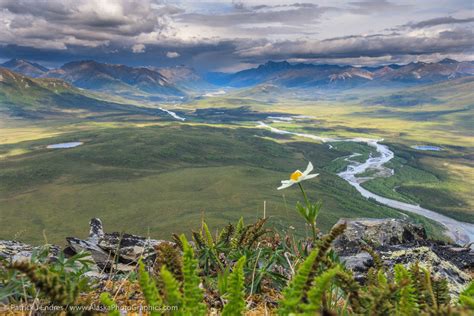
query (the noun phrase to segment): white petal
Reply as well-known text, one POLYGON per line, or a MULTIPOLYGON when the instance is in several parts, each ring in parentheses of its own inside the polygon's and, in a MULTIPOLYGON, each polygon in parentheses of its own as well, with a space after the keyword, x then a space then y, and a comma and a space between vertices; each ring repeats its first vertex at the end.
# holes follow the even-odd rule
POLYGON ((295 182, 291 181, 285 180, 280 182, 282 182, 282 185, 281 186, 277 188, 277 190, 281 190, 292 186, 295 182))
POLYGON ((313 163, 309 162, 307 167, 305 171, 303 172, 303 176, 306 176, 307 175, 314 169, 312 164, 313 163))
POLYGON ((318 176, 320 174, 310 174, 305 176, 304 176, 302 180, 306 180, 314 178, 318 176))

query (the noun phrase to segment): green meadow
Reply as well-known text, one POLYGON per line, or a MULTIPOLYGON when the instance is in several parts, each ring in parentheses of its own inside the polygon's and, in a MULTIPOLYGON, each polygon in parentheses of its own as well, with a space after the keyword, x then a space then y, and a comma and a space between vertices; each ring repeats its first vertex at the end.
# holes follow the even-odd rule
MULTIPOLYGON (((309 118, 287 122, 272 123, 278 128, 324 136, 346 138, 353 137, 382 138, 396 156, 387 166, 395 170, 394 176, 366 181, 363 186, 376 193, 390 198, 417 204, 463 221, 474 222, 472 191, 474 168, 472 160, 473 136, 468 121, 473 114, 471 81, 451 85, 451 96, 444 85, 433 86, 427 101, 413 105, 411 100, 426 95, 428 86, 405 91, 406 98, 401 100, 396 91, 345 92, 340 96, 328 95, 323 98, 310 100, 275 97, 270 101, 252 91, 238 91, 228 95, 194 101, 168 108, 187 118, 186 122, 174 122, 170 118, 151 116, 145 112, 117 117, 103 112, 99 118, 68 116, 62 119, 14 119, 4 116, 0 117, 0 210, 3 226, 0 237, 42 244, 44 237, 50 242, 62 244, 67 235, 86 236, 90 217, 99 217, 103 220, 107 231, 123 231, 167 239, 179 226, 179 231, 187 231, 198 226, 203 217, 215 228, 240 217, 254 219, 266 213, 272 224, 283 229, 293 229, 299 234, 309 234, 293 207, 298 197, 297 187, 278 192, 278 183, 296 169, 304 169, 311 160, 320 176, 305 184, 311 197, 323 200, 324 204, 318 225, 324 232, 341 217, 403 217, 402 213, 361 197, 355 189, 336 175, 348 165, 343 158, 355 152, 361 154, 353 160, 363 161, 374 153, 372 148, 359 143, 335 143, 331 146, 286 135, 279 135, 257 127, 257 121, 272 115, 305 115, 309 118), (83 146, 67 149, 47 149, 46 145, 81 140, 83 146), (419 144, 440 146, 443 150, 439 152, 418 151, 410 147, 419 144)), ((408 214, 413 220, 424 224, 432 237, 443 238, 440 226, 422 217, 408 214)))
MULTIPOLYGON (((256 218, 263 215, 263 205, 266 200, 266 215, 271 217, 274 225, 293 226, 303 232, 302 222, 292 209, 299 192, 295 189, 276 191, 280 180, 287 178, 290 172, 297 168, 305 168, 308 159, 313 161, 317 168, 322 168, 338 156, 348 152, 328 151, 327 146, 294 141, 281 143, 267 139, 268 131, 244 128, 218 128, 206 126, 193 126, 178 123, 159 126, 113 128, 73 133, 40 140, 26 141, 11 145, 2 145, 1 150, 22 149, 24 153, 0 161, 2 219, 9 224, 2 230, 0 239, 13 235, 22 240, 34 242, 43 234, 51 241, 60 243, 67 234, 82 236, 87 232, 88 220, 92 217, 102 217, 108 230, 121 230, 165 238, 178 227, 189 228, 196 227, 203 215, 213 225, 220 225, 240 218, 256 218), (46 144, 82 140, 85 145, 65 150, 46 149, 46 144)), ((325 230, 343 216, 371 217, 400 216, 397 212, 371 203, 362 198, 347 184, 332 173, 321 171, 321 176, 307 185, 311 195, 322 199, 325 203, 319 226, 325 230)))

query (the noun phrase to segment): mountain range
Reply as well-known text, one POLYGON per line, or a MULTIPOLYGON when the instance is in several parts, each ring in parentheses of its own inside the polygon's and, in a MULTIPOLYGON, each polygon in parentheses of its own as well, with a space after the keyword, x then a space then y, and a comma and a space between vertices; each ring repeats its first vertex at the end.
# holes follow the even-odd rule
POLYGON ((211 73, 207 75, 208 81, 216 85, 235 87, 247 87, 265 83, 285 87, 308 88, 312 87, 325 88, 350 88, 368 86, 412 85, 444 81, 461 77, 474 75, 474 64, 470 62, 460 62, 450 59, 445 59, 437 63, 428 63, 420 62, 403 65, 391 65, 376 67, 361 67, 319 64, 291 64, 286 61, 280 62, 268 62, 255 68, 248 69, 231 74, 217 73, 211 73))
POLYGON ((233 73, 219 73, 213 72, 202 75, 197 73, 193 68, 182 66, 161 68, 155 67, 132 67, 124 65, 108 64, 90 60, 69 62, 56 69, 49 69, 39 64, 25 60, 13 59, 0 66, 32 78, 54 78, 63 80, 75 87, 118 95, 135 99, 144 99, 154 101, 175 101, 202 94, 203 92, 221 87, 234 88, 245 88, 263 84, 279 87, 305 89, 346 89, 372 87, 399 87, 440 82, 474 75, 474 62, 460 62, 450 59, 445 59, 435 63, 416 62, 403 65, 396 64, 376 67, 359 67, 344 65, 290 63, 286 61, 276 62, 270 61, 257 67, 233 73))
POLYGON ((34 78, 54 78, 63 80, 79 88, 103 92, 133 98, 147 98, 155 101, 176 98, 182 98, 188 94, 189 87, 197 87, 199 83, 202 87, 203 83, 198 74, 191 68, 182 66, 165 68, 130 67, 125 65, 120 65, 101 63, 91 60, 70 62, 56 69, 49 69, 38 64, 25 60, 17 59, 13 59, 0 65, 0 66, 21 74, 34 78))

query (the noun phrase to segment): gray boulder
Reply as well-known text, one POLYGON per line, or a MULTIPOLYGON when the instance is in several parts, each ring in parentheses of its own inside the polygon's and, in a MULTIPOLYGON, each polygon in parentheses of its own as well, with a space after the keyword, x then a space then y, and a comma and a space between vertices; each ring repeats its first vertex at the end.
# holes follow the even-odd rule
POLYGON ((128 272, 135 269, 140 258, 146 263, 150 265, 155 261, 155 247, 164 242, 170 242, 162 240, 157 240, 135 235, 115 232, 109 233, 104 232, 102 223, 100 219, 94 218, 90 222, 90 228, 89 237, 84 240, 72 237, 66 238, 68 246, 64 251, 71 255, 83 251, 90 252, 93 260, 102 271, 128 272))
POLYGON ((347 225, 345 232, 336 239, 333 245, 335 252, 339 254, 341 261, 345 262, 347 268, 351 269, 359 281, 364 282, 367 271, 374 265, 371 256, 365 251, 366 247, 370 247, 378 253, 385 267, 391 271, 396 264, 402 264, 407 267, 416 262, 422 267, 427 268, 433 276, 446 278, 449 284, 451 296, 456 297, 472 279, 470 275, 474 270, 474 253, 472 249, 427 239, 426 232, 422 226, 416 225, 405 220, 395 219, 342 219, 347 225))
POLYGON ((35 253, 39 253, 47 249, 49 250, 47 257, 47 259, 52 260, 59 254, 60 250, 59 246, 52 245, 38 246, 34 246, 19 242, 18 241, 0 240, 0 258, 5 259, 11 262, 30 261, 32 257, 35 253))
POLYGON ((363 218, 361 219, 340 219, 338 223, 347 222, 347 227, 345 232, 336 239, 333 246, 337 251, 343 251, 358 248, 364 245, 368 245, 374 247, 412 243, 428 239, 427 238, 426 232, 422 226, 413 224, 405 220, 395 219, 369 219, 363 218))

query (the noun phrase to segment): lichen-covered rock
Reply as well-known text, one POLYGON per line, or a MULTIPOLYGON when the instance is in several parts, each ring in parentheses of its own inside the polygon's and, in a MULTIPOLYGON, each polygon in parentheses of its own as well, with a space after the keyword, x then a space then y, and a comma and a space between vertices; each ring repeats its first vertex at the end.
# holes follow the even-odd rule
POLYGON ((155 259, 155 247, 160 244, 168 241, 152 239, 135 235, 115 232, 111 233, 105 233, 100 219, 94 218, 90 220, 90 229, 89 236, 85 241, 77 238, 71 237, 66 238, 69 245, 65 252, 72 254, 82 251, 86 251, 90 252, 93 260, 101 270, 107 271, 126 272, 133 271, 136 267, 137 263, 140 258, 146 263, 151 264, 155 259))
POLYGON ((425 268, 430 272, 432 276, 437 277, 446 278, 448 281, 448 287, 452 296, 457 296, 465 287, 470 282, 471 278, 468 274, 462 271, 455 265, 451 262, 440 257, 430 248, 426 246, 412 248, 394 251, 381 252, 381 257, 385 265, 392 268, 395 264, 402 264, 407 267, 416 262, 418 262, 419 266, 425 268))
POLYGON ((340 257, 341 260, 345 265, 348 269, 352 270, 357 281, 363 282, 365 278, 365 275, 369 268, 373 266, 373 258, 369 253, 365 252, 361 252, 354 255, 344 256, 340 257))
POLYGON ((113 255, 109 252, 107 252, 100 248, 97 244, 92 241, 88 240, 82 240, 77 238, 70 237, 66 238, 69 247, 65 251, 67 254, 72 255, 82 252, 86 252, 90 253, 93 261, 102 269, 108 266, 108 262, 113 260, 113 255))
MULTIPOLYGON (((0 240, 0 258, 13 262, 25 261, 29 261, 34 253, 42 251, 46 246, 39 246, 35 247, 27 244, 16 241, 0 240)), ((59 246, 51 245, 47 245, 49 250, 48 257, 51 260, 59 254, 60 250, 59 246)))
POLYGON ((373 260, 366 251, 366 247, 372 248, 381 258, 384 267, 390 271, 397 264, 408 266, 417 262, 422 267, 426 267, 436 277, 443 277, 447 279, 451 296, 455 298, 471 280, 471 275, 474 270, 474 254, 473 249, 431 240, 427 239, 425 229, 421 226, 415 225, 405 220, 393 219, 343 219, 347 224, 347 230, 334 241, 334 248, 348 269, 352 269, 357 280, 364 282, 367 271, 374 265, 373 260))
POLYGON ((154 254, 154 248, 161 243, 166 242, 161 240, 156 240, 135 235, 127 234, 113 233, 107 234, 106 232, 98 241, 98 246, 104 250, 113 252, 118 253, 120 257, 126 260, 132 261, 136 262, 140 257, 147 257, 154 254))
POLYGON ((373 247, 411 243, 426 239, 426 232, 422 226, 416 225, 404 220, 396 219, 367 219, 340 219, 337 223, 346 222, 347 226, 345 232, 336 239, 333 246, 337 251, 342 251, 348 249, 358 248, 364 245, 368 245, 373 247))
POLYGON ((30 257, 33 250, 33 247, 30 245, 15 241, 2 240, 1 242, 0 240, 0 257, 5 259, 14 257, 15 256, 24 256, 22 255, 23 253, 25 257, 30 257))

